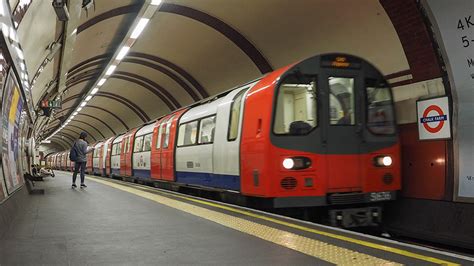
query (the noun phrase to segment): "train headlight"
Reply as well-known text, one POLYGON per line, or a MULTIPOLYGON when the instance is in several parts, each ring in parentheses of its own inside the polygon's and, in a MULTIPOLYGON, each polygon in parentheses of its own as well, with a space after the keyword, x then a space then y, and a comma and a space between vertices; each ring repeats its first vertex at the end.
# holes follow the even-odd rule
POLYGON ((374 158, 374 162, 375 166, 382 167, 388 167, 392 165, 393 161, 391 157, 392 156, 378 156, 374 158))
POLYGON ((285 169, 289 169, 288 170, 293 168, 295 164, 293 159, 291 158, 287 158, 283 160, 283 166, 285 169))
POLYGON ((293 157, 291 158, 285 158, 283 161, 283 167, 288 170, 299 170, 309 168, 311 165, 311 161, 309 158, 305 157, 293 157))

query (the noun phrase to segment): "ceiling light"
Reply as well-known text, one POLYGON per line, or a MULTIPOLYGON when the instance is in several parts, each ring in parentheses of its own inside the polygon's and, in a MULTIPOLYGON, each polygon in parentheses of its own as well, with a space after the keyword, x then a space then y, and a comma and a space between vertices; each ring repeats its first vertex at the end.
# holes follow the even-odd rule
POLYGON ((19 47, 15 47, 19 58, 23 60, 24 58, 22 51, 19 47))
POLYGON ((79 107, 77 110, 77 112, 81 111, 82 109, 82 107, 79 107))
POLYGON ((23 71, 25 71, 25 64, 24 63, 20 63, 20 66, 23 71))
POLYGON ((130 37, 130 38, 135 39, 139 38, 138 37, 141 33, 149 21, 149 19, 145 18, 141 18, 140 20, 133 31, 130 37))
POLYGON ((73 115, 69 118, 72 120, 75 116, 76 115, 73 115))
POLYGON ((117 60, 121 60, 125 57, 128 52, 130 48, 131 47, 125 46, 123 47, 122 47, 116 58, 117 60))
POLYGON ((106 72, 106 75, 110 75, 115 71, 116 67, 116 65, 111 65, 106 72))
POLYGON ((90 95, 86 97, 85 101, 88 101, 93 97, 90 95))
POLYGON ((83 101, 85 102, 82 102, 80 106, 82 107, 86 106, 87 102, 83 101))
POLYGON ((152 0, 151 3, 151 5, 160 5, 162 1, 163 0, 152 0))
POLYGON ((78 114, 77 110, 76 112, 73 113, 74 116, 78 114))
POLYGON ((102 86, 106 81, 106 79, 105 78, 101 79, 98 83, 98 86, 102 86))
POLYGON ((99 89, 100 88, 95 87, 97 88, 95 88, 91 91, 91 95, 92 95, 96 94, 99 89))

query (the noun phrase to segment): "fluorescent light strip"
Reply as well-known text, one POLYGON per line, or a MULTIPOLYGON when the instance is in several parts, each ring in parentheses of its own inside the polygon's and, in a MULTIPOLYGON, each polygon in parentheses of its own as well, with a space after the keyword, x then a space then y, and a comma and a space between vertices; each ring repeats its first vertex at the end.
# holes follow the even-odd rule
POLYGON ((130 48, 129 46, 123 46, 118 54, 116 58, 117 60, 121 60, 125 57, 128 52, 130 48))
POLYGON ((73 115, 77 115, 79 113, 77 111, 73 113, 73 115))
POLYGON ((85 101, 88 101, 93 97, 90 95, 86 97, 85 101))
POLYGON ((91 95, 93 95, 97 93, 99 89, 100 88, 95 87, 97 88, 95 88, 91 91, 91 95))
POLYGON ((151 3, 151 5, 156 5, 156 6, 161 4, 162 0, 152 0, 151 3))
POLYGON ((111 65, 106 72, 105 76, 106 75, 111 75, 115 70, 117 66, 115 65, 111 65))
POLYGON ((82 107, 86 106, 87 102, 82 102, 80 106, 82 107))
POLYGON ((135 39, 139 38, 138 37, 146 26, 149 21, 149 19, 145 18, 141 18, 137 25, 133 31, 130 37, 130 38, 135 39))
POLYGON ((103 78, 98 82, 98 86, 102 86, 106 81, 106 80, 107 79, 103 78))
POLYGON ((79 107, 77 110, 77 112, 81 111, 82 109, 82 107, 79 107))

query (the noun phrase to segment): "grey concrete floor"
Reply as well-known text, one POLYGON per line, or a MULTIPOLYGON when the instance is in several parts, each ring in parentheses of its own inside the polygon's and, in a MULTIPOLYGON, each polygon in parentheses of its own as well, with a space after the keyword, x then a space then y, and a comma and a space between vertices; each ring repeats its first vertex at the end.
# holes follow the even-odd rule
POLYGON ((29 203, 16 218, 8 232, 0 237, 0 265, 187 265, 323 265, 327 263, 297 252, 180 211, 116 189, 90 181, 87 189, 72 190, 70 186, 71 182, 69 175, 58 172, 55 179, 48 178, 43 182, 39 182, 38 186, 46 190, 45 195, 31 195, 29 203))

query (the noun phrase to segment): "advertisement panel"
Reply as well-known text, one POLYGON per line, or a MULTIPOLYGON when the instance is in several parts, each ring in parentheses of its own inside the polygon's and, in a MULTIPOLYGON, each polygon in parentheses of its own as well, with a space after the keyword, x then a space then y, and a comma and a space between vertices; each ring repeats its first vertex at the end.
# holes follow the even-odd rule
POLYGON ((23 103, 19 86, 14 73, 10 69, 5 84, 3 94, 2 113, 1 117, 2 123, 2 158, 3 172, 5 179, 7 193, 10 194, 21 186, 24 182, 22 171, 19 161, 21 161, 19 144, 20 138, 20 123, 23 107, 23 103))
POLYGON ((454 158, 455 200, 469 202, 474 202, 474 103, 474 1, 470 0, 458 0, 454 1, 438 0, 424 0, 423 5, 427 11, 429 18, 433 25, 437 42, 440 46, 450 82, 453 102, 453 121, 454 158))
MULTIPOLYGON (((0 202, 2 202, 7 196, 6 186, 5 179, 3 173, 2 157, 2 153, 0 151, 0 202)), ((3 102, 3 83, 1 87, 0 85, 0 111, 2 110, 3 102)), ((2 127, 1 125, 0 128, 0 135, 4 135, 1 133, 3 132, 2 127)), ((0 136, 0 147, 2 147, 2 139, 0 136)), ((2 75, 2 80, 4 80, 3 76, 2 75)), ((1 116, 1 111, 0 114, 1 116)))

